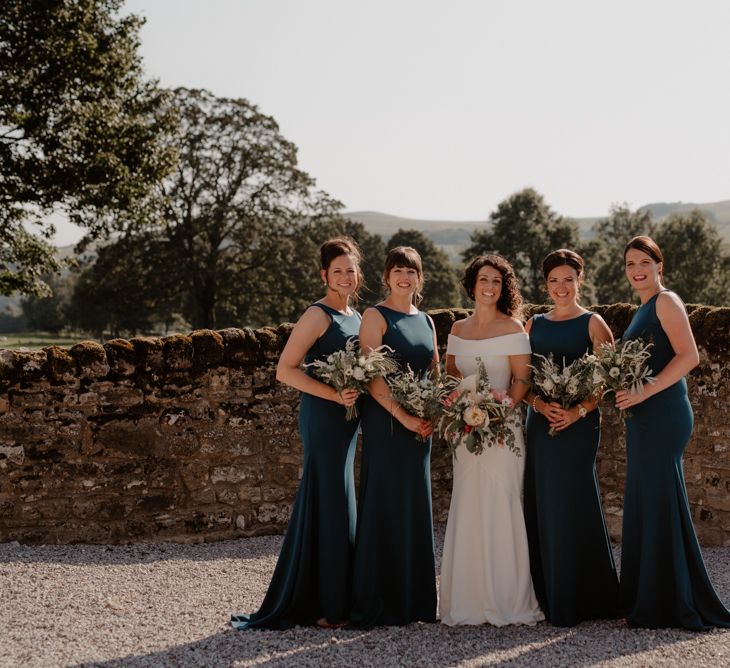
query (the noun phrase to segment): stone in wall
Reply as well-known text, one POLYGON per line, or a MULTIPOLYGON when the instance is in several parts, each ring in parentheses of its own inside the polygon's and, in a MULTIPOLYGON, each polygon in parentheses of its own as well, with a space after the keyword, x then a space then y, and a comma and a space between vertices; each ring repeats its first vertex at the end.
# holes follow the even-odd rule
MULTIPOLYGON (((297 425, 298 393, 275 381, 275 365, 292 325, 258 329, 207 330, 161 338, 115 339, 101 346, 90 341, 68 349, 51 347, 39 352, 0 350, 0 540, 40 543, 171 541, 199 542, 282 531, 286 526, 301 472, 302 454, 297 425)), ((684 457, 687 487, 698 535, 704 545, 730 545, 730 309, 689 305, 690 320, 701 351, 701 364, 688 378, 696 420, 695 433, 684 457)), ((598 471, 610 533, 614 539, 620 539, 625 459, 622 424, 608 405, 603 412, 603 437, 598 459, 598 471)), ((451 462, 447 449, 436 441, 432 458, 434 515, 437 522, 446 520, 451 489, 451 462)), ((596 307, 618 336, 627 324, 635 307, 622 304, 596 307)), ((467 316, 464 309, 431 311, 442 347, 454 320, 467 316)), ((527 313, 547 309, 532 306, 527 313)))

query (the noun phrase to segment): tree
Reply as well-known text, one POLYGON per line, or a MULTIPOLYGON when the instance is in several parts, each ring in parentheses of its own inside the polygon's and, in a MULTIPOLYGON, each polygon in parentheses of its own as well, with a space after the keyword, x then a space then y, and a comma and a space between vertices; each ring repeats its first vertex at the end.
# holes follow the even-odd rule
POLYGON ((164 329, 178 317, 181 309, 177 288, 180 278, 174 258, 165 256, 168 248, 155 233, 148 232, 131 233, 97 248, 96 257, 89 261, 79 274, 67 312, 69 324, 100 339, 106 331, 113 337, 150 333, 160 328, 164 329))
POLYGON ((601 303, 635 302, 635 295, 625 276, 623 258, 624 246, 634 237, 640 235, 652 235, 654 228, 651 211, 632 211, 626 204, 612 206, 608 217, 597 222, 593 228, 595 237, 590 246, 591 251, 586 253, 587 275, 594 288, 596 301, 601 303))
POLYGON ((727 305, 730 301, 730 254, 723 250, 721 237, 716 227, 711 224, 702 211, 695 209, 686 214, 674 213, 658 225, 654 237, 664 256, 664 274, 665 284, 671 289, 676 289, 685 302, 700 303, 711 305, 727 305))
POLYGON ((142 75, 138 33, 143 20, 134 16, 118 16, 123 0, 5 0, 0 21, 0 293, 48 294, 40 274, 59 269, 48 241, 53 231, 47 215, 58 210, 98 237, 124 221, 139 220, 141 206, 149 206, 152 188, 173 166, 175 148, 164 139, 174 127, 174 110, 165 103, 166 95, 142 75), (31 223, 36 234, 26 231, 31 223))
POLYGON ((308 305, 323 295, 319 273, 319 245, 330 236, 348 234, 358 241, 365 255, 364 270, 368 283, 378 283, 384 255, 382 238, 368 234, 362 225, 348 220, 339 213, 340 203, 313 189, 314 180, 296 166, 296 147, 282 137, 275 122, 245 100, 218 99, 206 91, 178 89, 173 98, 180 120, 178 143, 180 160, 175 172, 163 182, 161 200, 167 202, 159 221, 147 224, 142 231, 133 227, 102 250, 94 267, 79 284, 79 295, 95 305, 87 314, 76 310, 78 326, 96 332, 115 328, 150 327, 184 321, 195 327, 253 326, 295 320, 308 305), (144 316, 137 325, 125 314, 129 298, 136 299, 144 316))
POLYGON ((72 293, 74 280, 71 274, 63 276, 56 274, 42 276, 43 281, 48 285, 52 293, 50 296, 41 297, 32 295, 22 300, 21 305, 28 329, 36 331, 44 331, 56 334, 67 326, 67 312, 72 293))
POLYGON ((472 237, 472 245, 463 252, 463 259, 468 263, 475 255, 497 253, 510 261, 519 280, 523 298, 528 302, 541 303, 545 300, 544 281, 541 268, 543 259, 551 251, 560 248, 577 248, 579 241, 577 225, 553 212, 538 192, 531 188, 527 188, 512 195, 498 205, 497 209, 490 216, 488 229, 475 231, 472 237))
POLYGON ((338 219, 341 204, 314 188, 314 180, 297 166, 296 147, 282 136, 274 119, 261 113, 256 106, 244 99, 217 98, 207 91, 176 89, 172 101, 181 122, 174 142, 179 152, 179 162, 172 175, 163 182, 161 198, 165 203, 160 220, 147 229, 157 242, 158 270, 176 277, 176 289, 185 318, 195 327, 263 324, 296 311, 301 301, 299 294, 307 289, 297 272, 304 249, 299 247, 302 226, 328 223, 338 219))
POLYGON ((399 229, 388 241, 386 250, 389 251, 398 246, 411 246, 419 252, 422 260, 425 280, 422 307, 426 309, 455 307, 460 305, 459 292, 455 273, 445 252, 440 249, 420 231, 399 229))

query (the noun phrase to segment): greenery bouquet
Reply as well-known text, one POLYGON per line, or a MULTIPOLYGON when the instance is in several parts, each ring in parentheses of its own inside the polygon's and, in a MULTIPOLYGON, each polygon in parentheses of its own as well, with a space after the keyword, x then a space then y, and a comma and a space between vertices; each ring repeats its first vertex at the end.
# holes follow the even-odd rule
MULTIPOLYGON (((590 353, 586 353, 568 365, 561 365, 555 361, 552 354, 547 357, 537 354, 533 354, 533 358, 537 363, 531 366, 534 371, 532 383, 533 387, 544 401, 559 403, 565 410, 595 393, 597 388, 594 376, 594 371, 596 367, 597 357, 590 353)), ((555 436, 557 432, 552 426, 549 431, 550 436, 555 436)))
MULTIPOLYGON (((317 360, 304 366, 312 367, 315 374, 325 383, 332 386, 339 392, 348 389, 355 389, 361 392, 367 392, 369 383, 377 376, 387 376, 397 370, 397 365, 388 353, 393 351, 388 346, 382 345, 368 353, 364 353, 354 338, 347 339, 345 348, 328 355, 325 360, 317 360)), ((355 403, 346 410, 346 419, 351 420, 359 415, 355 403)))
MULTIPOLYGON (((643 392, 645 383, 653 383, 655 380, 648 365, 652 343, 645 344, 641 338, 602 344, 599 349, 593 368, 593 380, 602 397, 612 392, 627 390, 637 393, 643 392)), ((623 411, 623 417, 630 417, 629 411, 623 411)))
MULTIPOLYGON (((386 377, 387 382, 392 398, 411 414, 435 424, 441 412, 441 402, 444 390, 439 381, 439 375, 437 370, 421 375, 414 372, 408 364, 405 370, 386 377)), ((418 440, 423 441, 427 440, 418 435, 418 440)))

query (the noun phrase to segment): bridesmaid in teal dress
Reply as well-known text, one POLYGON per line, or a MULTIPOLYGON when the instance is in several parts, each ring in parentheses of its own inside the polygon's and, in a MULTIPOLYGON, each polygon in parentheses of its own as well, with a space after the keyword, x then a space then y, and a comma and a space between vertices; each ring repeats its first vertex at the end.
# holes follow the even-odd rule
MULTIPOLYGON (((547 620, 555 626, 573 626, 585 620, 616 617, 618 580, 603 514, 595 466, 595 460, 600 441, 600 419, 596 398, 590 397, 567 409, 554 402, 549 403, 532 391, 526 399, 529 405, 526 427, 526 462, 524 498, 532 578, 538 600, 547 620), (551 427, 558 431, 554 437, 548 433, 551 427)), ((596 350, 602 343, 612 341, 611 332, 602 318, 578 305, 578 294, 584 271, 583 259, 573 251, 562 249, 550 253, 542 263, 549 296, 555 306, 548 314, 533 316, 526 325, 533 352, 569 364, 589 351, 596 350)))
POLYGON ((693 430, 693 415, 687 394, 686 374, 699 363, 699 357, 684 305, 677 295, 662 286, 663 257, 654 240, 643 236, 634 238, 627 244, 624 254, 626 276, 642 302, 624 334, 625 339, 639 338, 652 345, 649 365, 656 380, 645 385, 641 393, 622 391, 616 394, 616 406, 622 410, 631 409, 626 419, 627 465, 624 508, 620 594, 621 611, 630 625, 649 628, 680 627, 698 631, 716 627, 730 627, 730 613, 719 599, 709 579, 695 533, 688 504, 682 466, 683 453, 693 430))
MULTIPOLYGON (((435 622, 437 606, 430 474, 431 426, 429 422, 409 414, 393 400, 383 379, 378 377, 370 384, 370 397, 365 397, 362 413, 363 440, 357 536, 354 562, 352 627, 367 628, 377 625, 402 625, 417 621, 435 622), (428 440, 420 442, 418 435, 428 440)), ((432 365, 439 364, 434 327, 431 318, 414 306, 424 281, 420 256, 411 247, 397 247, 389 252, 383 279, 389 294, 383 302, 365 312, 360 332, 360 342, 364 349, 372 349, 382 344, 390 345, 400 365, 408 364, 417 373, 425 374, 432 365)))
POLYGON ((278 362, 277 379, 301 391, 299 425, 304 451, 303 471, 291 518, 271 583, 260 609, 253 615, 232 615, 231 622, 235 628, 284 629, 299 625, 337 626, 347 621, 349 615, 352 554, 356 521, 356 508, 353 469, 358 420, 346 420, 346 407, 353 405, 359 396, 356 390, 345 390, 341 393, 316 379, 310 369, 302 371, 301 363, 322 359, 345 346, 347 340, 358 335, 361 317, 349 304, 361 284, 360 253, 353 241, 347 238, 337 238, 325 242, 321 248, 321 275, 327 290, 325 297, 308 308, 294 327, 278 362))

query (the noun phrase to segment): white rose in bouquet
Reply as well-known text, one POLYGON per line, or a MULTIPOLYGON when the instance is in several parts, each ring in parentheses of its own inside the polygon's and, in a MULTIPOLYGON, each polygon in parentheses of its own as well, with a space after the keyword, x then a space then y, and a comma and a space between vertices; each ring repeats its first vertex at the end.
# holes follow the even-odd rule
POLYGON ((467 408, 464 412, 463 418, 466 424, 473 427, 486 426, 489 424, 489 419, 485 411, 484 411, 477 405, 473 404, 467 408))

